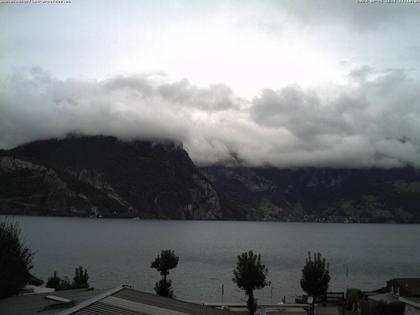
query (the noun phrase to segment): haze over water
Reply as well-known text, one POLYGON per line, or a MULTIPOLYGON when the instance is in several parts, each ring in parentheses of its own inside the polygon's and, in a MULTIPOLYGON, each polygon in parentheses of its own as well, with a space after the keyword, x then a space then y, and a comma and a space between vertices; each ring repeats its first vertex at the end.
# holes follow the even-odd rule
MULTIPOLYGON (((28 246, 36 252, 33 273, 45 280, 56 271, 59 275, 72 277, 76 266, 81 265, 88 269, 91 287, 106 288, 129 284, 141 290, 153 292, 154 283, 161 277, 150 266, 151 262, 161 249, 172 249, 180 256, 179 266, 170 273, 177 298, 212 301, 221 301, 221 283, 225 288, 224 301, 239 302, 243 295, 232 283, 232 271, 236 263, 236 256, 243 251, 251 249, 262 254, 263 261, 269 269, 269 279, 272 283, 273 302, 279 302, 284 295, 290 300, 296 294, 302 294, 299 283, 307 251, 320 251, 330 262, 331 290, 342 290, 346 287, 356 287, 366 291, 384 287, 386 280, 398 277, 419 277, 420 251, 416 250, 420 243, 420 225, 340 224, 257 222, 215 221, 139 221, 127 219, 101 219, 15 216, 8 219, 20 223, 23 238, 28 246)), ((270 302, 271 287, 257 292, 260 302, 270 302)))

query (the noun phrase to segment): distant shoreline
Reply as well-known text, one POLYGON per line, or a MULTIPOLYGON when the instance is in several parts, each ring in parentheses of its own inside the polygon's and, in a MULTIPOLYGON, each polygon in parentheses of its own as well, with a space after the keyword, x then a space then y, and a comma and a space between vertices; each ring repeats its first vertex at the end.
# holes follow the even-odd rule
POLYGON ((318 221, 292 221, 270 220, 259 220, 237 219, 177 219, 147 218, 142 219, 135 217, 102 217, 80 216, 58 215, 51 215, 49 214, 45 215, 23 214, 8 214, 0 213, 0 217, 38 217, 61 218, 73 218, 88 219, 107 220, 112 219, 121 220, 144 221, 181 221, 204 222, 253 222, 258 223, 262 222, 267 223, 304 223, 331 224, 335 224, 350 225, 357 224, 370 225, 368 224, 377 225, 419 225, 420 222, 332 222, 326 221, 322 222, 318 221))

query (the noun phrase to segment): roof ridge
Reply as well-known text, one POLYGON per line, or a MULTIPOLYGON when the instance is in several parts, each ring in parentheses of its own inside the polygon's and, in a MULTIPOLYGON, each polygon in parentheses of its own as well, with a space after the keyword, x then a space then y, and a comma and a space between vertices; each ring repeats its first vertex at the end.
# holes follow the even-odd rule
POLYGON ((84 301, 77 305, 71 308, 66 310, 56 314, 59 315, 70 315, 99 301, 120 291, 125 288, 124 286, 121 286, 114 288, 107 291, 94 297, 84 301))

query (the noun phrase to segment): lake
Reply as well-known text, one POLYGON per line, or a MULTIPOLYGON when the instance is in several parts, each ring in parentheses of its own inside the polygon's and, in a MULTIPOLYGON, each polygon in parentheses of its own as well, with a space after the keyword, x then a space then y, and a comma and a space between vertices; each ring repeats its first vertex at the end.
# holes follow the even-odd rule
POLYGON ((386 280, 398 277, 420 277, 420 225, 378 224, 341 224, 219 221, 169 221, 48 217, 8 216, 9 221, 19 222, 25 244, 35 252, 33 273, 45 280, 56 270, 60 276, 73 277, 75 267, 81 265, 88 269, 90 284, 97 288, 107 288, 128 284, 145 291, 153 292, 154 284, 160 277, 157 271, 150 268, 151 262, 161 249, 173 249, 180 258, 178 267, 169 273, 177 298, 212 301, 221 301, 221 286, 224 285, 224 302, 239 302, 243 295, 232 282, 232 271, 236 264, 236 256, 242 252, 251 249, 261 254, 263 263, 269 268, 268 277, 272 286, 256 292, 260 302, 279 302, 284 295, 291 301, 294 295, 302 293, 299 282, 307 251, 320 251, 330 264, 331 290, 343 290, 347 287, 355 287, 365 290, 377 289, 384 286, 386 280))

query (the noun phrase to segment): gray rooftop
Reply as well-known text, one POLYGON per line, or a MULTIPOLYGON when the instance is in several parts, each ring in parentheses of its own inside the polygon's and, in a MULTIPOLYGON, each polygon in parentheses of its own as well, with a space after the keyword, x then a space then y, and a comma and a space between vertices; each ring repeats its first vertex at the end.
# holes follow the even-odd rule
POLYGON ((400 301, 415 307, 415 308, 420 309, 420 297, 400 297, 400 301))
POLYGON ((220 315, 233 314, 230 312, 221 310, 210 307, 178 300, 166 298, 125 287, 120 287, 109 290, 74 290, 60 291, 51 293, 22 295, 0 300, 0 315, 7 315, 52 314, 61 315, 69 315, 73 314, 82 315, 94 315, 98 314, 111 315, 199 315, 220 315), (53 295, 74 300, 75 306, 54 305, 44 298, 48 295, 53 295))
POLYGON ((63 308, 51 307, 53 303, 49 302, 44 298, 48 295, 53 295, 73 300, 75 301, 76 305, 82 302, 92 298, 100 294, 109 291, 107 290, 96 290, 77 289, 73 290, 68 290, 55 292, 34 294, 30 294, 15 296, 0 300, 0 315, 21 315, 44 314, 48 315, 57 313, 63 310, 63 308))
POLYGON ((222 315, 230 314, 232 313, 205 306, 173 299, 166 298, 125 287, 104 295, 97 299, 93 299, 81 307, 76 307, 60 314, 61 315, 68 315, 72 314, 83 315, 103 314, 126 315, 185 315, 189 314, 216 315, 222 315))
POLYGON ((382 294, 377 294, 369 296, 368 299, 370 300, 377 301, 375 302, 383 301, 388 303, 397 302, 399 301, 397 296, 388 293, 384 293, 382 294))
POLYGON ((416 303, 420 305, 420 297, 405 297, 404 299, 408 300, 414 303, 416 303))

